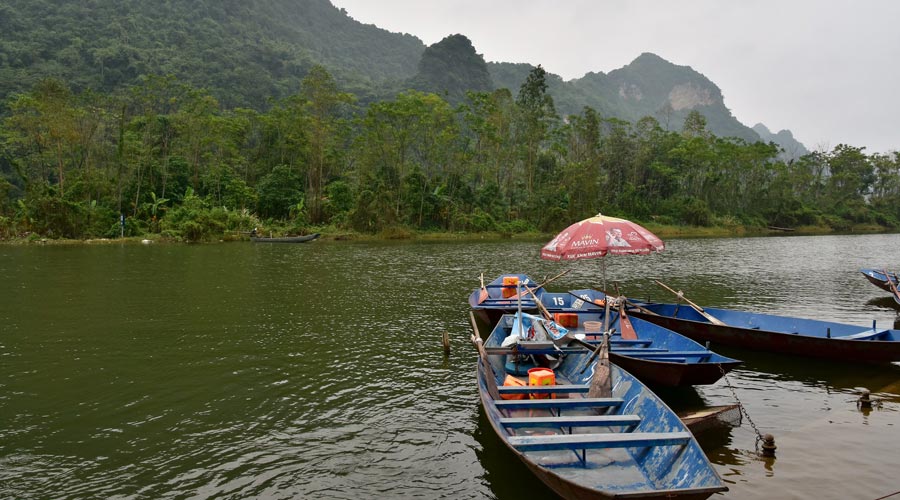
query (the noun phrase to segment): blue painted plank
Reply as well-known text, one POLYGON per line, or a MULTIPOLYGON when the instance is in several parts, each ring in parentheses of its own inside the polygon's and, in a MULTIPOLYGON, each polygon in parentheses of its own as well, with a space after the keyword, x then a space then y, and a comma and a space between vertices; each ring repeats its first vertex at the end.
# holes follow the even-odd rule
POLYGON ((587 449, 594 449, 678 445, 684 445, 690 442, 691 434, 687 432, 674 432, 670 433, 611 433, 589 434, 570 434, 519 436, 509 436, 509 443, 520 451, 576 450, 587 449))
POLYGON ((548 409, 552 408, 561 409, 586 408, 611 407, 622 405, 625 401, 621 398, 574 398, 570 399, 546 399, 524 400, 499 400, 492 402, 500 409, 548 409))
POLYGON ((528 427, 546 427, 550 426, 567 427, 612 426, 619 426, 638 425, 642 419, 636 415, 609 415, 596 416, 528 417, 506 418, 499 419, 500 424, 504 426, 513 428, 528 427))
POLYGON ((545 385, 543 386, 502 386, 498 387, 501 394, 520 394, 539 393, 543 394, 560 393, 586 393, 589 389, 589 385, 545 385))

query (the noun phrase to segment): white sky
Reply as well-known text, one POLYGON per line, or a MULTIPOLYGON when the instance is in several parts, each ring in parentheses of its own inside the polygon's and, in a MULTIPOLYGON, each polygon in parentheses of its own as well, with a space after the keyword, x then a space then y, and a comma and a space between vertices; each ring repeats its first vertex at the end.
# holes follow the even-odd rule
POLYGON ((747 127, 762 122, 773 132, 788 128, 809 150, 829 150, 842 143, 865 148, 867 153, 900 150, 900 2, 893 0, 513 0, 331 0, 338 8, 345 8, 354 19, 392 31, 413 34, 428 46, 451 34, 465 34, 487 61, 538 64, 569 81, 592 71, 606 73, 626 65, 644 52, 652 52, 675 64, 689 66, 706 76, 722 90, 727 108, 747 127))

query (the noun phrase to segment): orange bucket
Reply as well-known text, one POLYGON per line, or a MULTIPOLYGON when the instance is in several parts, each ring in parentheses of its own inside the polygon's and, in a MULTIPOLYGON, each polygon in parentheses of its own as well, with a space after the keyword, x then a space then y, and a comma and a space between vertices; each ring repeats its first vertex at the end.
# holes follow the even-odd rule
MULTIPOLYGON (((548 368, 536 367, 528 370, 529 380, 529 386, 548 386, 555 385, 555 376, 554 371, 548 368)), ((530 394, 530 399, 543 399, 550 398, 551 394, 543 393, 545 394, 530 394)))
POLYGON ((519 282, 519 278, 515 276, 507 276, 503 278, 502 298, 508 298, 512 297, 516 295, 516 286, 519 282))

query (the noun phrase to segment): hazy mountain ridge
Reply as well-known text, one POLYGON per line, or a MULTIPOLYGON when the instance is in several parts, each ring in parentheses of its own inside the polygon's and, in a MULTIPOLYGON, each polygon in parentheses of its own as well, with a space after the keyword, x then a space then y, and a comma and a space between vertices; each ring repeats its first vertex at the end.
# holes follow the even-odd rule
POLYGON ((758 123, 752 127, 764 142, 773 142, 781 146, 784 151, 783 156, 787 159, 797 158, 810 152, 805 146, 794 138, 790 130, 782 130, 774 134, 762 123, 758 123))
MULTIPOLYGON (((327 0, 259 0, 251 5, 239 0, 95 0, 84 2, 53 0, 0 0, 0 98, 30 89, 41 77, 58 77, 78 91, 88 88, 111 93, 138 82, 143 74, 172 74, 193 86, 206 88, 227 106, 266 107, 271 98, 281 98, 296 92, 300 81, 314 64, 322 64, 348 89, 365 101, 388 98, 407 87, 434 92, 455 103, 463 99, 465 91, 507 87, 515 94, 534 66, 530 64, 487 63, 464 35, 452 35, 429 47, 412 35, 391 32, 357 21, 327 0)), ((733 136, 756 142, 762 134, 738 122, 724 104, 722 92, 713 82, 689 67, 673 64, 654 54, 643 53, 630 64, 606 74, 598 71, 570 81, 548 73, 547 85, 560 115, 578 113, 587 105, 607 116, 633 121, 653 115, 665 129, 679 130, 688 111, 696 109, 706 116, 709 130, 720 136, 733 136)), ((787 130, 762 138, 780 144, 788 153, 804 149, 787 130)))

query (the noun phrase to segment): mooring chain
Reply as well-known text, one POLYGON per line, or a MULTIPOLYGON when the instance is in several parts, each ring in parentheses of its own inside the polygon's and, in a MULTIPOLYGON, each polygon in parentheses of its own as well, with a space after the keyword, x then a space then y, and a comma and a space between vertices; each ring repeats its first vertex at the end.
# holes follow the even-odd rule
POLYGON ((755 447, 757 452, 759 452, 759 445, 764 439, 761 433, 751 418, 730 382, 725 371, 720 363, 717 365, 726 383, 726 385, 731 392, 735 400, 737 401, 740 412, 745 417, 756 434, 756 438, 755 447))

